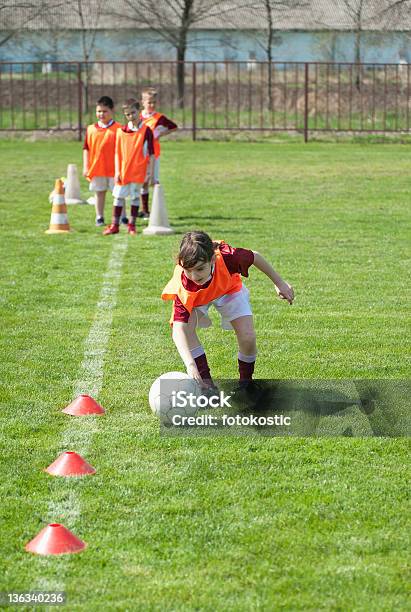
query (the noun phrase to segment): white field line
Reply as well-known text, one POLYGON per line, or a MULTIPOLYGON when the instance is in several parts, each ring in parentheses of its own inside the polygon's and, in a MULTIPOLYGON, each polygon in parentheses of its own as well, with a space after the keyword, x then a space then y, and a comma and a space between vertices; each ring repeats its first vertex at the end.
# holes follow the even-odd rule
MULTIPOLYGON (((97 399, 102 388, 104 371, 104 361, 110 336, 113 314, 117 301, 118 289, 124 257, 127 251, 128 241, 118 237, 114 241, 107 269, 103 277, 103 283, 96 309, 95 317, 88 336, 85 341, 83 358, 78 377, 73 389, 73 399, 81 394, 87 394, 97 399)), ((54 494, 59 493, 60 499, 51 500, 48 505, 46 519, 47 523, 54 522, 60 522, 82 539, 87 540, 84 533, 77 533, 75 528, 81 513, 81 506, 76 478, 64 479, 67 486, 62 495, 60 483, 54 494)), ((69 449, 80 454, 87 460, 87 454, 90 449, 93 435, 98 429, 98 420, 105 417, 97 416, 77 417, 67 416, 67 425, 62 434, 59 453, 69 449)), ((53 557, 37 557, 44 571, 44 575, 39 582, 38 589, 52 591, 65 591, 64 577, 71 554, 53 557)))

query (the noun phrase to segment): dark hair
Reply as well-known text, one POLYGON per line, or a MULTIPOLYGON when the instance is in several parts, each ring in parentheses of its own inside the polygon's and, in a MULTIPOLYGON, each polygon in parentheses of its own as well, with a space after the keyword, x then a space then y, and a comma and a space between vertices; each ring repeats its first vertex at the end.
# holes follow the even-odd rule
POLYGON ((215 246, 208 234, 202 231, 192 231, 185 234, 180 245, 180 248, 178 258, 178 263, 184 268, 189 269, 191 268, 201 261, 202 262, 210 262, 214 254, 215 246))
POLYGON ((128 108, 134 108, 137 110, 139 110, 140 106, 138 101, 134 98, 128 98, 124 103, 122 106, 123 111, 127 109, 128 108))
POLYGON ((107 96, 101 96, 97 101, 96 105, 102 105, 112 109, 114 108, 114 104, 113 99, 107 96))

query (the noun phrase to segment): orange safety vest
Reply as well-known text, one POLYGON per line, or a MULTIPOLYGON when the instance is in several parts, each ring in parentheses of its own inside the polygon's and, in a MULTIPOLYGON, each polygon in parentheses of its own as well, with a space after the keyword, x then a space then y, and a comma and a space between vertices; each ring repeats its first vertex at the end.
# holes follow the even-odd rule
POLYGON ((163 115, 159 112, 155 112, 145 119, 141 114, 140 119, 142 120, 143 124, 148 126, 153 132, 154 149, 154 153, 156 160, 160 155, 160 144, 159 139, 154 138, 154 130, 156 126, 157 122, 163 115))
POLYGON ((106 128, 99 127, 94 124, 87 127, 87 140, 89 155, 89 170, 86 178, 90 181, 94 177, 114 177, 115 170, 114 165, 115 145, 117 129, 120 127, 120 123, 116 122, 106 128))
POLYGON ((144 156, 144 143, 147 126, 143 125, 138 131, 128 132, 124 132, 121 128, 117 130, 115 153, 118 161, 118 166, 120 173, 120 185, 132 183, 144 183, 146 176, 149 160, 149 156, 144 156))
MULTIPOLYGON (((176 264, 172 279, 167 284, 163 291, 161 296, 163 300, 174 300, 177 296, 186 309, 191 313, 193 308, 205 305, 225 295, 234 293, 240 291, 242 287, 242 281, 239 273, 231 274, 228 270, 223 257, 218 247, 215 251, 216 258, 214 270, 210 284, 206 287, 195 292, 189 291, 184 288, 182 281, 183 267, 176 264)), ((174 308, 173 309, 172 318, 170 322, 172 323, 174 308)))

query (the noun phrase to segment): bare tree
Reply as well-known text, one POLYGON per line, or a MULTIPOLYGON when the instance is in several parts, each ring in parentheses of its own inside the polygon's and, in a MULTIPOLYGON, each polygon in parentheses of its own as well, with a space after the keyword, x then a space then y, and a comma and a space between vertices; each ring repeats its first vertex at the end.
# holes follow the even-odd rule
POLYGON ((252 10, 263 11, 266 19, 266 27, 262 42, 258 39, 259 44, 263 47, 268 63, 267 70, 267 82, 268 102, 269 110, 273 110, 272 77, 273 45, 275 34, 278 29, 275 23, 280 19, 289 18, 291 13, 300 9, 309 8, 309 0, 259 0, 252 5, 252 10))
POLYGON ((89 103, 89 88, 91 68, 90 62, 93 57, 98 28, 102 16, 103 0, 96 0, 92 3, 88 0, 71 0, 70 4, 70 8, 78 18, 80 27, 81 37, 82 61, 83 59, 82 69, 84 93, 84 107, 87 112, 89 103))
POLYGON ((175 49, 177 63, 177 79, 178 101, 180 107, 184 107, 185 75, 184 63, 189 43, 188 35, 193 26, 213 17, 221 19, 226 15, 242 6, 246 6, 250 3, 240 1, 228 3, 221 3, 221 0, 170 0, 166 1, 140 0, 123 0, 123 5, 127 10, 120 12, 116 7, 106 11, 107 15, 116 16, 116 18, 135 22, 139 28, 143 26, 159 36, 175 49))
POLYGON ((81 31, 82 55, 84 62, 89 62, 93 55, 97 31, 102 14, 102 0, 96 0, 91 4, 89 0, 72 0, 71 5, 72 9, 78 17, 80 25, 81 31))
POLYGON ((400 27, 399 29, 409 30, 410 17, 411 13, 411 0, 385 0, 385 6, 381 7, 379 15, 384 21, 384 29, 390 29, 400 27), (408 21, 408 27, 406 24, 408 21))
POLYGON ((354 48, 354 60, 357 67, 356 72, 356 86, 359 91, 361 87, 361 64, 363 60, 363 36, 365 30, 375 29, 379 31, 387 30, 394 25, 395 21, 397 26, 401 23, 401 19, 405 16, 405 12, 411 8, 411 0, 339 0, 342 8, 350 24, 355 37, 354 48))
POLYGON ((404 11, 411 9, 411 0, 392 0, 388 2, 388 6, 382 9, 382 13, 395 13, 400 16, 401 14, 405 15, 404 11))
POLYGON ((49 3, 43 0, 24 1, 18 2, 11 0, 0 0, 0 46, 4 45, 11 39, 27 29, 28 25, 35 19, 47 13, 49 3))
POLYGON ((355 38, 354 47, 354 59, 357 66, 356 75, 356 87, 360 91, 361 75, 362 47, 363 31, 368 15, 367 9, 368 9, 367 5, 369 0, 341 0, 343 8, 351 23, 355 38))

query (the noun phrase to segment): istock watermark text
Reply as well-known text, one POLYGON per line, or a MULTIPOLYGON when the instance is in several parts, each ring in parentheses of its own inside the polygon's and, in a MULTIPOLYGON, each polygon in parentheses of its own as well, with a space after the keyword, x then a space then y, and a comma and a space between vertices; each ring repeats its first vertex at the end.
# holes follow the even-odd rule
POLYGON ((231 408, 231 403, 228 401, 231 399, 231 395, 226 395, 223 390, 214 395, 197 395, 191 392, 189 393, 183 390, 178 391, 173 391, 171 395, 171 404, 173 408, 184 408, 188 407, 195 408, 231 408))

